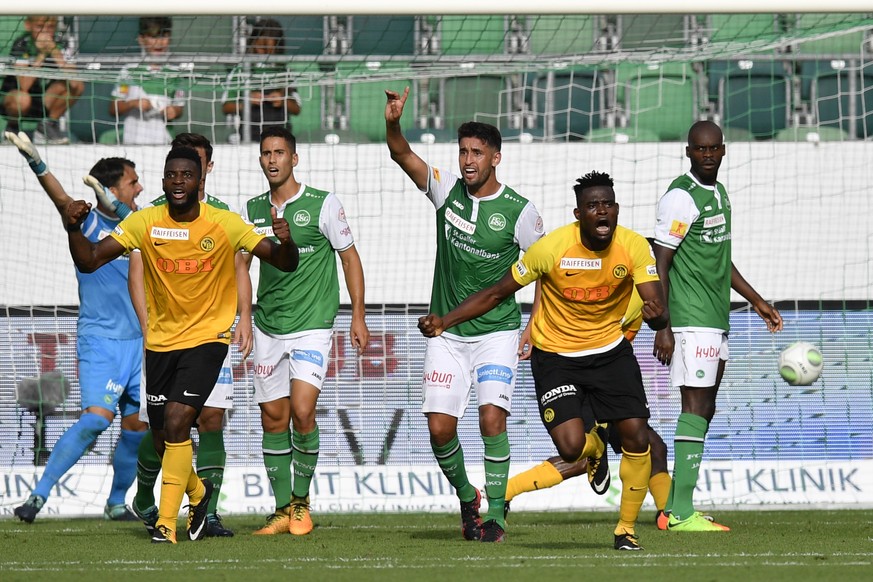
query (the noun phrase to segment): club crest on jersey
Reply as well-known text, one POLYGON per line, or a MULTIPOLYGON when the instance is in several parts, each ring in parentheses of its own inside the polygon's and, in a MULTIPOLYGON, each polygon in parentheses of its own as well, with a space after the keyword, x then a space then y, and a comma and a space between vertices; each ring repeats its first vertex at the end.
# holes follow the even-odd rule
POLYGON ((495 231, 501 231, 505 228, 507 223, 506 219, 503 215, 499 213, 494 213, 489 219, 488 224, 491 229, 495 231))
POLYGON ((613 270, 613 276, 618 279, 624 279, 628 274, 628 269, 624 264, 620 264, 615 266, 613 270))
POLYGON ((206 236, 201 240, 199 245, 201 250, 205 252, 209 252, 214 248, 215 244, 214 240, 210 237, 206 236))
POLYGON ((296 226, 302 227, 307 225, 311 222, 311 217, 308 211, 304 210, 300 210, 295 212, 293 217, 293 221, 296 226))
POLYGON ((189 229, 165 228, 154 226, 151 229, 150 235, 152 239, 184 240, 189 240, 189 229))

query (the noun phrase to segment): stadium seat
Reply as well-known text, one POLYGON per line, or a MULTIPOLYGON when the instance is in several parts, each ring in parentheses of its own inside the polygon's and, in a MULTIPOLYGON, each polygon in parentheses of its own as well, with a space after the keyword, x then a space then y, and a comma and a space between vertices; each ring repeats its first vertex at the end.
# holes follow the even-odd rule
POLYGON ((204 16, 173 16, 173 26, 170 52, 205 53, 229 53, 234 45, 234 27, 233 16, 204 16))
POLYGON ((0 56, 4 56, 8 55, 15 40, 24 33, 24 24, 23 26, 24 17, 14 16, 0 16, 0 56))
POLYGON ((618 16, 618 46, 623 50, 641 50, 649 48, 657 49, 664 47, 681 47, 687 44, 685 30, 686 26, 684 14, 625 14, 618 16))
POLYGON ((847 141, 851 139, 848 133, 842 129, 837 127, 813 126, 792 126, 779 131, 775 137, 775 141, 792 142, 810 142, 815 143, 819 142, 842 141, 847 141))
POLYGON ((71 108, 69 112, 70 131, 77 141, 88 143, 93 143, 98 141, 101 134, 108 129, 114 128, 116 124, 115 116, 109 114, 109 105, 112 100, 112 91, 115 84, 110 82, 87 82, 85 86, 85 90, 82 96, 71 108))
POLYGON ((541 15, 527 17, 527 22, 529 33, 529 45, 531 53, 535 55, 554 55, 561 57, 570 54, 585 54, 593 51, 595 44, 595 17, 591 15, 541 15))
POLYGON ((321 16, 273 16, 282 25, 285 41, 285 53, 296 55, 322 55, 325 51, 325 17, 321 16))
POLYGON ((476 55, 491 55, 504 53, 505 35, 505 16, 472 16, 443 16, 440 20, 440 34, 441 52, 445 55, 471 56, 476 55))
POLYGON ((122 143, 123 139, 123 129, 120 127, 107 130, 101 133, 98 138, 98 143, 106 145, 117 145, 122 143))
POLYGON ((750 131, 758 139, 768 139, 787 126, 790 112, 790 96, 791 82, 781 62, 765 61, 739 61, 730 65, 719 83, 718 111, 724 127, 736 127, 750 131))
POLYGON ((465 77, 450 77, 441 84, 441 96, 443 125, 446 129, 453 130, 466 121, 477 121, 494 125, 500 128, 508 128, 507 82, 505 77, 497 75, 480 75, 465 77))
MULTIPOLYGON (((821 39, 798 43, 796 49, 799 54, 813 54, 825 57, 836 57, 842 55, 849 57, 858 57, 861 53, 865 35, 864 30, 849 33, 830 36, 821 39)), ((797 15, 796 25, 798 29, 825 33, 847 28, 858 21, 857 15, 813 13, 802 13, 797 15)))
POLYGON ((580 140, 591 130, 600 127, 602 114, 605 108, 605 98, 601 73, 594 69, 576 69, 547 72, 538 76, 534 82, 533 99, 533 110, 539 121, 538 125, 545 128, 546 139, 563 139, 580 140))
POLYGON ((629 127, 625 128, 612 128, 602 127, 591 131, 584 136, 584 141, 588 142, 603 143, 626 143, 649 142, 657 142, 661 140, 656 132, 642 128, 635 129, 629 127))
POLYGON ((415 17, 409 16, 382 16, 362 15, 360 16, 352 16, 352 53, 358 55, 412 55, 415 51, 415 38, 416 24, 415 17))
POLYGON ((777 35, 777 20, 775 14, 710 14, 708 29, 709 33, 708 37, 709 43, 717 43, 724 42, 745 44, 759 40, 772 39, 777 35))
POLYGON ((142 51, 137 42, 138 28, 138 17, 81 16, 77 18, 78 30, 78 49, 81 54, 104 54, 109 53, 116 54, 133 53, 138 54, 142 51))
POLYGON ((336 68, 344 94, 343 110, 347 112, 349 129, 358 134, 366 137, 367 141, 380 142, 385 140, 385 122, 384 115, 386 99, 384 89, 389 89, 402 93, 406 87, 410 87, 410 94, 404 115, 401 119, 401 127, 405 130, 411 129, 415 124, 416 118, 414 108, 416 101, 415 83, 409 78, 409 63, 391 60, 382 62, 370 61, 363 65, 339 63, 336 68), (382 79, 375 81, 365 80, 372 74, 383 75, 382 79), (384 80, 384 75, 390 75, 391 81, 384 80), (392 74, 392 70, 398 71, 392 74))
POLYGON ((622 104, 627 120, 628 129, 634 134, 645 134, 654 133, 658 139, 665 141, 684 139, 689 127, 697 117, 696 76, 690 64, 682 63, 671 63, 659 65, 635 65, 630 68, 622 67, 619 77, 623 90, 622 104))

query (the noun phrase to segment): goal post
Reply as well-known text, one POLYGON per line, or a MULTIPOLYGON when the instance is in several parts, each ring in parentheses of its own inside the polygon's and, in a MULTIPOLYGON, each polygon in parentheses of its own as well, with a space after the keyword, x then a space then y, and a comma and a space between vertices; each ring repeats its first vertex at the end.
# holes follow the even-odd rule
MULTIPOLYGON (((203 133, 216 145, 206 189, 236 208, 268 187, 258 164, 258 149, 244 129, 253 119, 226 114, 223 106, 237 94, 245 107, 255 91, 294 86, 302 109, 287 120, 299 138, 297 176, 308 184, 338 193, 364 263, 371 343, 359 358, 348 341, 349 312, 339 314, 329 376, 317 410, 323 443, 313 500, 317 511, 456 510, 456 500, 434 464, 419 404, 424 342, 414 325, 429 301, 436 235, 432 207, 391 159, 384 143, 384 90, 411 90, 402 129, 419 156, 445 171, 457 172, 456 126, 472 118, 499 126, 505 140, 498 178, 535 202, 549 231, 572 220, 574 179, 595 168, 614 177, 621 224, 651 236, 657 201, 673 178, 688 170, 684 138, 695 119, 714 119, 724 128, 728 149, 720 174, 733 202, 734 264, 764 297, 778 303, 786 319, 786 331, 773 336, 735 295, 730 357, 708 443, 701 506, 868 504, 873 482, 873 365, 869 363, 873 266, 869 173, 873 117, 873 17, 860 2, 840 1, 808 11, 786 2, 715 2, 708 13, 689 14, 687 3, 621 2, 604 9, 591 3, 551 0, 533 12, 529 4, 480 2, 474 15, 454 0, 411 7, 332 2, 330 15, 310 7, 270 16, 282 26, 286 51, 265 58, 247 53, 248 37, 259 16, 238 14, 239 5, 216 1, 202 15, 159 0, 147 6, 151 14, 173 15, 170 52, 156 61, 173 72, 156 73, 148 82, 181 90, 184 114, 169 124, 170 131, 203 133), (798 339, 815 343, 824 353, 824 373, 812 387, 790 387, 778 376, 778 351, 798 339)), ((0 466, 6 479, 0 509, 6 513, 30 493, 50 447, 79 414, 75 337, 78 298, 73 267, 56 212, 16 148, 0 143, 0 240, 5 257, 0 286, 0 466), (19 396, 43 389, 53 388, 43 407, 19 396)), ((71 145, 38 145, 48 166, 74 198, 93 199, 80 178, 101 157, 120 156, 133 160, 145 189, 139 202, 157 198, 166 146, 124 142, 124 122, 109 110, 123 68, 148 64, 136 40, 138 12, 115 3, 91 0, 75 16, 63 16, 61 41, 76 70, 38 69, 46 79, 83 79, 87 90, 61 121, 71 145)), ((220 509, 223 513, 268 512, 272 503, 261 461, 259 414, 252 400, 250 367, 234 349, 235 405, 227 426, 228 474, 220 509)), ((50 500, 46 510, 64 515, 100 513, 111 479, 111 455, 120 430, 116 420, 50 500)), ((511 416, 512 474, 555 454, 538 416, 529 367, 521 363, 511 416)), ((651 402, 652 423, 670 447, 680 402, 663 368, 650 357, 652 333, 644 328, 634 344, 651 402)), ((521 497, 513 509, 610 508, 618 504, 617 492, 596 498, 572 480, 554 492, 521 497)), ((24 33, 23 14, 11 6, 0 19, 0 77, 14 72, 13 41, 24 33)), ((459 427, 474 483, 481 486, 482 445, 472 404, 459 427)), ((44 14, 65 14, 69 6, 49 0, 38 7, 44 14)), ((20 129, 33 132, 38 119, 21 118, 20 129)), ((518 296, 529 304, 531 289, 518 296)))

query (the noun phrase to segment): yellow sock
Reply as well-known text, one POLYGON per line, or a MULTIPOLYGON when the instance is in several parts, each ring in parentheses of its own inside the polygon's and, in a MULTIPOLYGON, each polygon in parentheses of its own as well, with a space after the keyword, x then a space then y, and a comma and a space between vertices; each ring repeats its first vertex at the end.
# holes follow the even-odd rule
POLYGON ((605 445, 592 431, 586 434, 586 441, 582 452, 576 462, 578 462, 589 457, 598 457, 603 455, 605 451, 605 445))
POLYGON ((522 493, 537 490, 550 488, 560 483, 564 480, 562 475, 554 465, 548 461, 544 461, 539 465, 512 477, 508 482, 505 500, 510 501, 516 496, 522 493))
POLYGON ((649 491, 653 499, 657 509, 663 511, 666 505, 672 481, 668 472, 660 472, 650 477, 649 482, 649 491))
POLYGON ((615 534, 628 533, 635 534, 635 525, 639 512, 648 490, 648 483, 651 472, 651 465, 650 448, 643 453, 629 453, 622 448, 622 457, 620 463, 619 475, 622 485, 619 522, 615 529, 615 534))
POLYGON ((165 451, 162 461, 162 473, 161 482, 158 525, 162 525, 175 532, 177 520, 183 497, 191 475, 194 471, 193 464, 193 452, 192 441, 189 439, 181 443, 165 443, 165 451))
POLYGON ((195 470, 191 473, 186 486, 185 491, 192 505, 198 505, 202 499, 205 492, 205 487, 195 470))

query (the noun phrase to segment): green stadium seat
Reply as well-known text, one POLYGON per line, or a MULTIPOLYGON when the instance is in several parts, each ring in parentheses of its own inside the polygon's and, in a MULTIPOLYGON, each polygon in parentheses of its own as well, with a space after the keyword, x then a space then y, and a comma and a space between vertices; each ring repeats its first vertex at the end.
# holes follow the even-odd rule
POLYGON ((870 139, 873 135, 873 65, 868 65, 861 70, 861 78, 858 108, 859 121, 857 129, 857 136, 864 139, 870 139))
POLYGON ((133 53, 138 54, 142 51, 137 42, 138 30, 138 17, 81 16, 77 17, 79 52, 83 54, 120 53, 133 53))
POLYGON ((619 36, 618 43, 621 50, 636 50, 669 47, 680 47, 685 46, 687 42, 685 32, 685 17, 681 14, 625 14, 619 16, 618 32, 619 36))
POLYGON ((591 15, 540 15, 527 17, 530 50, 533 55, 554 55, 561 57, 570 54, 583 54, 592 52, 595 46, 595 17, 591 15))
MULTIPOLYGON (((803 63, 802 70, 803 84, 809 83, 809 101, 818 126, 839 128, 848 132, 852 131, 855 124, 850 111, 850 75, 855 74, 843 67, 835 68, 831 61, 814 61, 803 63)), ((860 99, 856 101, 860 106, 860 99)))
POLYGON ((791 111, 790 98, 791 81, 785 71, 782 62, 762 61, 738 61, 729 68, 719 83, 719 112, 723 127, 734 127, 748 130, 758 139, 770 139, 780 130, 788 126, 788 119, 791 111))
POLYGON ((445 55, 457 55, 464 56, 504 54, 505 36, 505 16, 468 16, 443 16, 440 20, 441 53, 445 55))
POLYGON ((297 85, 297 89, 302 101, 301 109, 301 113, 297 116, 291 118, 292 132, 296 135, 323 129, 323 116, 322 87, 309 83, 297 85))
POLYGON ((100 136, 103 132, 116 126, 116 118, 109 113, 109 105, 112 100, 111 94, 115 83, 94 81, 85 84, 85 92, 69 111, 70 132, 78 141, 86 143, 93 143, 98 141, 100 136))
POLYGON ((273 18, 281 24, 284 32, 286 54, 301 55, 322 55, 325 51, 325 16, 275 16, 273 18))
POLYGON ((454 130, 463 123, 469 121, 475 121, 492 124, 502 129, 508 125, 507 121, 508 107, 501 105, 506 100, 507 86, 506 78, 498 75, 481 75, 467 77, 453 77, 446 79, 441 88, 443 108, 444 127, 449 130, 454 130))
POLYGON ((601 73, 594 69, 577 69, 556 71, 542 74, 534 80, 533 103, 533 110, 540 121, 538 125, 545 128, 545 136, 550 139, 581 139, 592 130, 600 127, 602 113, 605 108, 605 98, 601 73))
POLYGON ((14 16, 0 16, 0 57, 8 55, 15 40, 25 32, 24 27, 24 17, 14 16))
POLYGON ((814 142, 847 141, 851 139, 848 133, 842 129, 837 127, 799 126, 792 126, 779 131, 775 137, 775 141, 792 142, 814 142))
MULTIPOLYGON (((848 57, 859 57, 862 51, 865 34, 863 30, 845 34, 841 34, 797 44, 797 52, 803 54, 809 54, 833 56, 844 55, 848 57)), ((797 28, 801 30, 817 31, 823 33, 844 29, 858 22, 860 15, 812 13, 797 14, 797 28)))
POLYGON ((382 62, 369 62, 363 65, 339 63, 337 69, 340 79, 349 78, 347 82, 342 83, 344 90, 344 109, 348 114, 349 129, 359 135, 365 136, 367 141, 380 142, 385 140, 385 121, 384 114, 386 101, 385 89, 389 89, 402 93, 406 87, 410 87, 410 93, 401 122, 402 129, 407 130, 412 128, 415 124, 414 106, 416 97, 416 85, 409 77, 409 63, 391 60, 382 62), (366 81, 367 77, 372 74, 387 75, 392 70, 397 70, 395 74, 390 75, 393 80, 366 81))
POLYGON ((171 46, 171 52, 207 53, 230 53, 234 45, 234 36, 233 17, 229 16, 174 16, 171 46))
POLYGON ((363 16, 352 16, 352 53, 358 55, 411 55, 415 53, 415 38, 416 24, 415 17, 409 16, 363 16))
POLYGON ((103 132, 99 135, 98 143, 106 145, 120 145, 123 141, 123 128, 119 127, 116 129, 110 129, 103 132))
POLYGON ((627 143, 650 142, 656 142, 660 141, 660 137, 656 132, 645 129, 623 128, 610 128, 602 127, 591 131, 584 136, 584 141, 600 143, 627 143))
POLYGON ((746 43, 775 37, 777 33, 777 19, 775 14, 711 14, 709 21, 709 42, 714 43, 726 42, 731 43, 746 43))
POLYGON ((658 139, 665 141, 684 139, 689 127, 697 118, 696 76, 690 64, 680 63, 658 65, 635 65, 631 71, 625 69, 621 76, 625 79, 622 84, 624 88, 623 95, 624 110, 628 120, 628 128, 633 134, 646 133, 654 133, 658 139))

